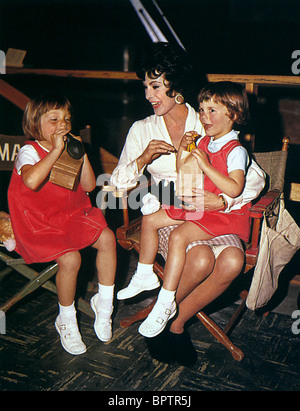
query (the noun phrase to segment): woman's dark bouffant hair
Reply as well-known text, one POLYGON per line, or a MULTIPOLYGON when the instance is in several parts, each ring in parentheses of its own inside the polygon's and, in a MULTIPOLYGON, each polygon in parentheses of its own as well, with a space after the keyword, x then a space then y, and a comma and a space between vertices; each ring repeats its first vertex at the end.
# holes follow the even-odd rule
POLYGON ((47 112, 51 110, 62 109, 66 108, 70 115, 72 114, 72 108, 70 103, 68 99, 64 96, 54 94, 45 95, 36 97, 29 101, 25 109, 23 117, 23 130, 26 137, 30 139, 34 139, 41 140, 42 138, 40 122, 41 116, 47 112))
POLYGON ((141 80, 145 80, 146 74, 150 78, 155 79, 159 77, 163 74, 165 75, 166 85, 169 89, 166 94, 170 97, 174 97, 174 91, 184 94, 185 89, 189 86, 193 69, 188 53, 179 46, 175 47, 169 43, 162 42, 152 43, 152 44, 149 50, 144 50, 138 62, 137 62, 135 70, 137 75, 141 80))
POLYGON ((245 88, 240 84, 228 81, 219 81, 221 82, 210 83, 203 87, 198 96, 198 103, 204 102, 212 100, 216 102, 224 105, 227 109, 229 114, 229 118, 239 125, 244 124, 247 122, 249 115, 249 104, 247 94, 245 88))

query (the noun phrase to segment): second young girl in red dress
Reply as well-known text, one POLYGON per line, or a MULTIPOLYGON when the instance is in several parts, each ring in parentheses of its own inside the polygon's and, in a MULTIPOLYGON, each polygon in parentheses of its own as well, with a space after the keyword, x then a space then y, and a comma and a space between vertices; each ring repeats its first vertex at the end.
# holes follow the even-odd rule
MULTIPOLYGON (((163 207, 155 213, 143 218, 141 241, 140 262, 152 265, 157 251, 158 239, 157 230, 165 226, 178 225, 170 235, 168 253, 164 271, 164 280, 157 301, 148 317, 139 327, 139 332, 146 337, 153 337, 159 334, 165 327, 169 319, 175 316, 176 310, 175 295, 184 266, 187 246, 191 243, 198 240, 208 240, 221 235, 236 234, 243 240, 248 239, 250 229, 249 218, 250 203, 240 209, 224 213, 220 211, 195 213, 195 219, 192 218, 192 212, 173 207, 163 207)), ((243 192, 249 158, 246 150, 238 140, 238 134, 233 128, 234 123, 241 124, 246 120, 248 112, 248 102, 246 92, 240 85, 229 82, 220 82, 210 84, 202 89, 198 97, 199 104, 200 120, 205 130, 206 135, 200 141, 196 149, 192 152, 204 174, 204 190, 217 194, 224 193, 233 198, 238 196, 243 192)), ((181 141, 177 156, 194 140, 193 133, 186 133, 181 141)))

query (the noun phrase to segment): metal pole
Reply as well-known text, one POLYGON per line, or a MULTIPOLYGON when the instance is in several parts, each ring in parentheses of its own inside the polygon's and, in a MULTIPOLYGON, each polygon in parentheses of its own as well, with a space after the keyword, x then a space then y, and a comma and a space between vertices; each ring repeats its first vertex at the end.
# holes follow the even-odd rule
POLYGON ((185 48, 177 35, 169 22, 166 17, 163 13, 162 11, 157 4, 155 0, 152 0, 153 3, 157 9, 163 19, 171 32, 178 43, 185 51, 185 48))
POLYGON ((134 8, 135 9, 138 16, 145 28, 153 42, 157 42, 160 41, 164 42, 168 42, 168 41, 154 21, 149 14, 145 8, 139 0, 130 0, 131 3, 134 8))

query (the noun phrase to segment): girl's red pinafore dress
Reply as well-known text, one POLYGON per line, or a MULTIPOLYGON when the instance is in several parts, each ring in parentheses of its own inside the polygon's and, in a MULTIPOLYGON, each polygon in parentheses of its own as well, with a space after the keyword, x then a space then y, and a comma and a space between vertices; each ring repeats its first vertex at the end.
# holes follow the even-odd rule
MULTIPOLYGON (((237 234, 243 241, 248 241, 250 232, 250 221, 249 212, 251 205, 251 203, 244 205, 241 209, 231 211, 228 213, 217 211, 204 211, 202 218, 198 220, 192 220, 191 217, 192 213, 184 210, 173 207, 166 208, 164 207, 167 214, 171 219, 187 220, 186 216, 188 212, 189 217, 188 220, 197 225, 208 234, 214 236, 214 237, 227 234, 237 234)), ((212 166, 225 175, 228 176, 227 165, 227 157, 234 147, 241 146, 240 141, 234 140, 230 141, 224 145, 222 149, 215 153, 209 152, 208 147, 210 137, 206 136, 199 142, 198 147, 208 154, 212 166)), ((206 175, 204 177, 204 190, 218 194, 222 193, 206 175)))
MULTIPOLYGON (((16 242, 16 250, 23 258, 27 264, 52 261, 64 254, 73 251, 82 249, 96 242, 107 223, 100 209, 92 207, 90 200, 79 184, 76 190, 72 191, 54 184, 48 181, 38 189, 34 191, 26 187, 21 177, 14 167, 8 191, 8 199, 9 211, 16 242)), ((44 151, 36 141, 28 141, 36 150, 42 159, 48 154, 44 151)))

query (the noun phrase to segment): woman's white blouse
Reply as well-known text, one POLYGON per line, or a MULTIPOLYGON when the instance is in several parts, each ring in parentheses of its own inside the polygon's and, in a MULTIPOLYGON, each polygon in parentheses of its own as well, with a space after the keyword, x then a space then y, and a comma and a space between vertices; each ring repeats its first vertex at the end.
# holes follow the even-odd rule
MULTIPOLYGON (((111 183, 119 188, 129 188, 135 186, 137 181, 143 173, 145 167, 138 172, 136 160, 145 150, 151 140, 155 139, 164 141, 172 145, 172 143, 163 118, 162 116, 152 115, 144 119, 137 121, 133 124, 128 133, 125 144, 123 149, 117 166, 113 172, 111 178, 111 183)), ((147 166, 147 170, 152 176, 156 183, 163 179, 170 181, 176 181, 177 176, 176 169, 176 157, 175 153, 162 155, 147 166)), ((188 114, 185 126, 185 132, 191 131, 195 131, 202 136, 204 135, 204 129, 200 122, 199 116, 195 110, 187 103, 188 114)))

